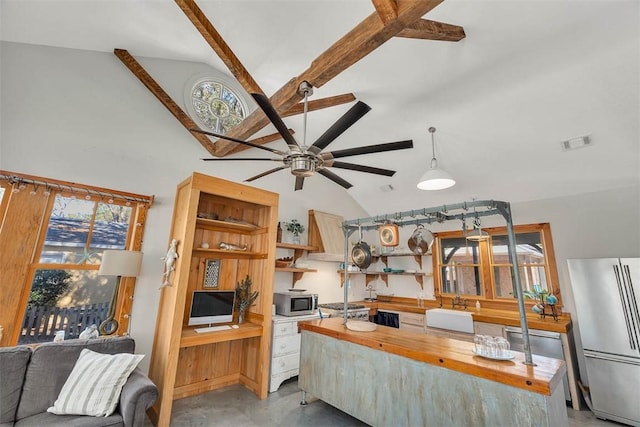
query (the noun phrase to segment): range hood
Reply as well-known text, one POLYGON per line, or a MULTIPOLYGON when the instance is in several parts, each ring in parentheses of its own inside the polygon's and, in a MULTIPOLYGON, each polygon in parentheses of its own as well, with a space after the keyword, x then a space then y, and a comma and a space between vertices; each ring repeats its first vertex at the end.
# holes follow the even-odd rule
POLYGON ((344 248, 345 240, 342 228, 343 217, 338 215, 322 212, 315 210, 308 210, 308 222, 309 226, 308 237, 308 244, 317 248, 317 250, 309 251, 307 257, 310 259, 325 261, 333 261, 340 262, 344 261, 344 248))

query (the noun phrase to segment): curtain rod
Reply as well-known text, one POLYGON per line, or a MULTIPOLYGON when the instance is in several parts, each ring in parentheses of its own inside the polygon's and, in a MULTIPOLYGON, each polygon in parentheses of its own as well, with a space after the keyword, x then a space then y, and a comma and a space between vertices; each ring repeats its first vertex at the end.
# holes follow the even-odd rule
POLYGON ((148 196, 86 185, 71 182, 45 178, 24 174, 0 170, 0 180, 6 180, 14 187, 14 191, 20 191, 30 185, 34 186, 34 190, 41 186, 45 188, 45 191, 65 191, 77 195, 96 196, 103 200, 111 201, 116 200, 124 201, 129 203, 133 202, 151 205, 154 200, 154 196, 148 196))

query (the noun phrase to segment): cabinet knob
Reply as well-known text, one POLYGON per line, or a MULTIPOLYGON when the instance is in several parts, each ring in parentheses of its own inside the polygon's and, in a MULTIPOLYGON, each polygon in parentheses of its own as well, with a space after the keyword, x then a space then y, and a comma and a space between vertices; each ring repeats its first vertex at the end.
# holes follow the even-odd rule
POLYGON ((287 348, 286 347, 286 345, 285 344, 281 344, 280 348, 283 349, 287 348))

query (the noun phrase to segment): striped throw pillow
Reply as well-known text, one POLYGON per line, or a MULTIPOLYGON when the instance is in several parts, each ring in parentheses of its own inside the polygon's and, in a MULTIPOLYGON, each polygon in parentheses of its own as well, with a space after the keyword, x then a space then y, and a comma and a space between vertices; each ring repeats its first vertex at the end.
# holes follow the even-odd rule
POLYGON ((119 400, 122 388, 130 375, 145 355, 140 355, 124 353, 112 355, 99 353, 87 349, 83 349, 73 369, 62 388, 53 406, 47 409, 48 412, 60 415, 68 415, 109 416, 114 412, 119 400))

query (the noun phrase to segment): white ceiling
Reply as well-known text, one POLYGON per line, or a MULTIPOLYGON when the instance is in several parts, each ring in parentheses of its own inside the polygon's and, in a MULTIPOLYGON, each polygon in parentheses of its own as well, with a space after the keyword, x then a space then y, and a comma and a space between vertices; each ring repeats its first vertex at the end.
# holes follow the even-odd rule
MULTIPOLYGON (((556 197, 632 185, 640 181, 640 3, 636 0, 503 0, 446 0, 424 17, 464 27, 467 37, 459 43, 394 38, 316 91, 312 99, 350 92, 371 106, 373 110, 326 149, 332 150, 413 138, 415 149, 354 157, 343 160, 399 171, 391 178, 340 170, 335 172, 355 185, 347 192, 371 214, 429 206, 478 198, 491 198, 514 202, 556 197), (435 126, 437 161, 459 181, 452 189, 430 192, 419 191, 414 186, 431 161, 429 126, 435 126), (590 134, 593 146, 565 153, 560 146, 561 140, 590 134), (391 184, 395 191, 382 192, 381 187, 391 184)), ((142 1, 59 1, 1 0, 1 40, 107 52, 122 47, 135 56, 202 62, 227 72, 225 67, 172 0, 142 1)), ((306 69, 313 59, 375 10, 369 0, 227 1, 198 0, 197 3, 268 96, 306 69)), ((307 139, 311 142, 348 109, 348 105, 310 113, 307 139)), ((292 117, 284 120, 302 138, 302 121, 292 117)), ((255 174, 273 166, 255 162, 255 174)), ((283 141, 272 143, 275 148, 286 148, 283 141)))

